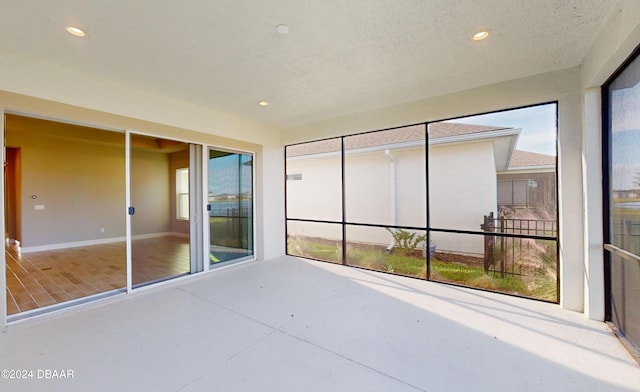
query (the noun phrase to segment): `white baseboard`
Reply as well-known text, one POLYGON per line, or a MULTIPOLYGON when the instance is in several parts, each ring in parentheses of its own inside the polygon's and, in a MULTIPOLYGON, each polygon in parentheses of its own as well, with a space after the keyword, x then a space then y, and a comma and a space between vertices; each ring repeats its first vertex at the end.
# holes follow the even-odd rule
POLYGON ((174 233, 170 232, 159 232, 157 233, 150 233, 146 234, 132 235, 132 240, 148 239, 161 237, 165 237, 174 236, 174 233))
MULTIPOLYGON (((127 239, 124 237, 116 237, 93 240, 51 244, 37 246, 21 247, 21 253, 28 253, 71 248, 82 247, 107 244, 112 243, 123 242, 127 239)), ((132 236, 132 240, 146 239, 164 237, 176 237, 189 238, 188 234, 173 232, 161 232, 159 233, 153 233, 137 235, 132 236)))
POLYGON ((20 249, 21 253, 27 253, 70 248, 81 247, 96 245, 106 244, 111 243, 121 242, 125 241, 126 237, 114 237, 102 239, 72 242, 52 244, 43 245, 37 246, 21 247, 20 249))

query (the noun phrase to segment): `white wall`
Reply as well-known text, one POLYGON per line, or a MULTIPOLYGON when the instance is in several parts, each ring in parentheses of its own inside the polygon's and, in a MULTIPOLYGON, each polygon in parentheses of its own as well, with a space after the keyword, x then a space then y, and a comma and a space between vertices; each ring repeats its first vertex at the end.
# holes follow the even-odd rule
MULTIPOLYGON (((451 145, 437 145, 429 147, 429 202, 430 226, 434 228, 479 231, 484 216, 492 212, 497 216, 497 180, 492 141, 451 145)), ((484 237, 477 236, 432 232, 432 240, 439 251, 458 252, 483 255, 484 249, 484 237)))
MULTIPOLYGON (((345 158, 346 221, 356 223, 421 227, 426 226, 425 175, 425 156, 424 147, 390 150, 392 161, 388 158, 384 150, 357 153, 349 152, 345 158), (394 165, 395 183, 392 184, 392 165, 394 165), (392 203, 394 188, 395 192, 395 207, 392 203)), ((340 155, 335 153, 331 155, 310 156, 290 158, 287 162, 287 174, 301 174, 302 180, 287 180, 287 217, 292 218, 327 220, 342 222, 342 172, 340 155)), ((355 242, 388 245, 393 237, 383 228, 375 229, 349 226, 347 230, 347 240, 355 242)), ((289 225, 289 233, 331 239, 341 239, 341 230, 333 226, 313 223, 294 223, 289 225)))
POLYGON ((342 192, 342 174, 340 153, 330 155, 316 158, 308 157, 296 157, 287 159, 287 174, 301 174, 302 180, 288 180, 286 184, 288 196, 287 203, 287 214, 289 218, 342 221, 342 208, 341 204, 342 192))
MULTIPOLYGON (((340 224, 324 223, 289 221, 287 225, 287 229, 289 236, 294 236, 316 238, 320 238, 333 241, 340 242, 342 238, 342 227, 340 224)), ((293 250, 295 254, 302 254, 294 249, 293 250)))
POLYGON ((257 209, 256 224, 258 243, 257 255, 259 259, 269 259, 285 254, 285 239, 284 204, 284 155, 279 140, 265 141, 262 147, 262 152, 257 154, 256 173, 256 205, 257 209))
MULTIPOLYGON (((345 157, 345 209, 347 222, 366 224, 426 227, 426 175, 424 147, 390 150, 390 157, 382 150, 362 152, 348 152, 345 157)), ((497 184, 493 145, 491 141, 429 146, 429 165, 431 169, 429 189, 431 226, 438 228, 479 231, 484 216, 496 211, 497 201, 497 184)), ((287 174, 301 174, 302 180, 287 180, 287 205, 289 218, 341 221, 341 163, 339 154, 288 159, 287 174)), ((484 250, 484 237, 433 232, 432 241, 441 251, 482 255, 484 250)), ((347 241, 385 245, 391 243, 391 235, 383 228, 376 229, 348 226, 347 241)), ((334 239, 335 226, 312 223, 296 223, 290 226, 291 233, 317 237, 334 239)))
POLYGON ((601 127, 601 103, 600 88, 585 89, 583 141, 583 194, 585 229, 584 234, 584 250, 585 254, 584 263, 585 272, 584 276, 585 284, 585 313, 588 317, 599 320, 604 320, 604 287, 603 228, 602 158, 601 127))
MULTIPOLYGON (((425 150, 422 146, 417 148, 389 150, 393 163, 386 155, 385 151, 376 151, 363 154, 349 154, 345 157, 346 217, 348 222, 388 225, 426 227, 426 191, 425 150), (395 206, 392 204, 395 190, 395 206)), ((384 235, 384 242, 388 241, 384 235)))

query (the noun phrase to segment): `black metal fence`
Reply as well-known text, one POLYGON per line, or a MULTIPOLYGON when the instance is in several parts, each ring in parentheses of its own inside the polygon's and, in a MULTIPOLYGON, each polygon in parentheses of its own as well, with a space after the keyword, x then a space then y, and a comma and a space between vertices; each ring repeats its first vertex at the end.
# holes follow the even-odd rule
POLYGON ((212 210, 209 217, 210 229, 210 233, 212 244, 221 246, 239 248, 246 248, 250 245, 250 241, 252 222, 252 211, 251 207, 244 207, 236 208, 228 207, 223 209, 216 209, 212 210))
POLYGON ((499 274, 502 278, 506 275, 533 276, 539 276, 550 273, 557 274, 557 255, 555 238, 557 238, 557 221, 553 220, 525 219, 520 219, 497 217, 492 212, 484 218, 484 222, 480 227, 487 233, 498 233, 502 235, 485 235, 484 252, 484 259, 483 264, 485 272, 499 274))

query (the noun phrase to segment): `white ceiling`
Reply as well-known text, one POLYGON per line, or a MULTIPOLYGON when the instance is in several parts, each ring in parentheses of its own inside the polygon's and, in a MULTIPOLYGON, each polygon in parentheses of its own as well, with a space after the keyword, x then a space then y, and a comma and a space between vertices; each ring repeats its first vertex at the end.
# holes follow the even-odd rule
POLYGON ((1 0, 0 5, 0 50, 45 60, 86 73, 283 128, 326 119, 579 65, 615 5, 615 0, 212 0, 12 0, 1 0), (88 32, 84 39, 71 36, 64 29, 69 25, 80 27, 88 32), (485 41, 471 41, 472 33, 486 28, 492 33, 485 41), (283 37, 274 31, 277 24, 288 24, 291 33, 283 37), (272 103, 267 108, 256 105, 261 99, 272 103))

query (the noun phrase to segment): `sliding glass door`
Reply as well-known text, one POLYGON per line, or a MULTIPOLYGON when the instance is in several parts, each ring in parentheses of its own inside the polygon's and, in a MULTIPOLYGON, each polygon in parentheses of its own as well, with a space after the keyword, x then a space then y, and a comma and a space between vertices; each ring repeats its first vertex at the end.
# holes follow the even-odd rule
POLYGON ((131 216, 131 254, 132 286, 137 286, 152 283, 191 272, 190 243, 190 149, 188 143, 155 137, 132 134, 130 138, 130 194, 131 200, 129 212, 131 216))
POLYGON ((209 148, 207 165, 208 177, 207 181, 208 199, 207 205, 209 224, 209 259, 211 266, 228 261, 246 259, 254 255, 253 230, 253 154, 232 152, 209 148))
POLYGON ((123 131, 103 129, 8 113, 4 115, 5 135, 3 147, 5 151, 4 190, 5 206, 6 313, 12 321, 94 298, 99 298, 184 275, 198 273, 223 262, 251 259, 254 253, 253 202, 253 155, 209 148, 204 145, 123 131))
POLYGON ((123 240, 126 228, 124 211, 125 201, 125 134, 120 132, 7 112, 4 116, 5 128, 4 146, 5 156, 4 176, 5 213, 6 307, 10 321, 77 303, 89 297, 95 298, 123 291, 127 281, 125 244, 123 240))

